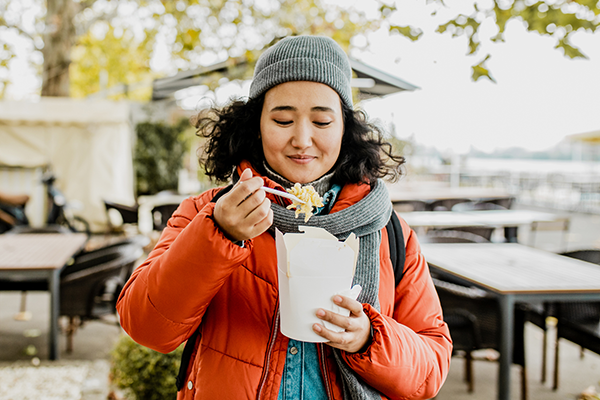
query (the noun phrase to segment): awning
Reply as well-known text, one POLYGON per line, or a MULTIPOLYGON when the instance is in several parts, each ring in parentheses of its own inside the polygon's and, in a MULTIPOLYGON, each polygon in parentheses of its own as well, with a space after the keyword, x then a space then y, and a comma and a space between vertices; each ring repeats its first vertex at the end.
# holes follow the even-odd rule
MULTIPOLYGON (((214 74, 221 74, 226 77, 237 77, 245 75, 241 72, 249 69, 248 63, 244 60, 230 60, 205 67, 198 68, 190 71, 182 71, 171 77, 157 79, 153 81, 152 101, 171 98, 176 91, 194 86, 207 85, 214 81, 214 74)), ((352 86, 358 88, 361 99, 383 96, 402 91, 412 91, 420 88, 395 76, 379 70, 360 61, 351 59, 351 67, 357 77, 351 81, 352 86)))

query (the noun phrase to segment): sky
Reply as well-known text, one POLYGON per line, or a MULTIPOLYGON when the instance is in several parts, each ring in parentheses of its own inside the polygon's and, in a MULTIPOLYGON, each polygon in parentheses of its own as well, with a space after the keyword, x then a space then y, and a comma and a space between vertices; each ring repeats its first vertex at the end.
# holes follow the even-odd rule
MULTIPOLYGON (((367 102, 363 106, 370 116, 394 122, 398 137, 413 138, 416 142, 448 152, 465 153, 472 147, 487 152, 517 146, 533 151, 549 149, 568 135, 600 130, 600 34, 577 34, 573 41, 590 58, 574 60, 565 58, 561 51, 554 49, 555 40, 526 31, 522 23, 514 20, 506 28, 505 43, 497 44, 485 39, 497 33, 492 24, 482 25, 482 47, 476 55, 466 57, 466 38, 452 39, 451 35, 434 33, 434 19, 420 7, 406 7, 404 23, 408 23, 416 13, 429 29, 418 42, 413 42, 401 37, 385 40, 374 34, 368 52, 357 55, 360 59, 420 87, 416 92, 403 92, 367 102), (489 50, 491 57, 487 63, 496 84, 484 78, 476 82, 471 81, 471 65, 478 63, 489 50)), ((437 21, 446 22, 440 12, 437 21)), ((447 5, 455 5, 460 2, 447 1, 447 5)))
MULTIPOLYGON (((554 39, 527 32, 521 22, 513 21, 506 26, 505 43, 494 43, 489 40, 496 32, 493 23, 484 23, 480 31, 481 47, 477 54, 466 57, 467 47, 466 37, 452 38, 450 34, 435 34, 435 28, 460 12, 470 14, 473 2, 462 0, 445 0, 447 8, 425 4, 424 0, 402 0, 392 23, 419 26, 425 33, 416 43, 397 35, 391 36, 384 30, 368 36, 368 51, 352 51, 351 56, 415 85, 421 89, 411 92, 402 92, 377 99, 364 101, 357 105, 385 126, 394 125, 397 136, 446 153, 463 154, 474 148, 486 152, 513 147, 520 147, 531 151, 545 150, 557 144, 568 135, 600 130, 600 33, 577 33, 572 41, 590 58, 572 60, 564 57, 561 50, 554 50, 554 39), (476 82, 471 81, 471 65, 478 64, 489 51, 491 58, 486 62, 496 83, 483 78, 476 82), (434 18, 430 13, 436 8, 438 12, 434 18)), ((16 84, 11 88, 10 95, 18 99, 29 99, 39 84, 32 72, 18 62, 13 70, 16 84)), ((195 88, 178 94, 185 108, 198 108, 202 97, 206 95, 202 89, 195 88)), ((247 83, 230 85, 217 92, 217 100, 230 97, 247 95, 249 87, 247 83)), ((360 9, 368 13, 373 11, 373 2, 366 0, 326 0, 327 2, 360 9)), ((487 0, 480 0, 479 4, 484 6, 487 0)))

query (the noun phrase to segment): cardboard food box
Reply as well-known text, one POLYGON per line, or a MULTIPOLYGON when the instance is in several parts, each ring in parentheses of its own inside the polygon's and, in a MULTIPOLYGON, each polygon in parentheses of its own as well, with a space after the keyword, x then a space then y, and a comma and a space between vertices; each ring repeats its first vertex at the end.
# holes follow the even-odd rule
POLYGON ((329 329, 339 332, 343 329, 317 318, 316 311, 321 308, 348 316, 350 311, 333 304, 332 297, 337 294, 344 295, 356 299, 360 290, 360 286, 351 289, 359 248, 359 240, 353 232, 343 243, 323 228, 302 226, 298 228, 302 233, 291 233, 283 234, 276 229, 276 247, 277 251, 280 306, 281 332, 287 337, 307 342, 326 342, 327 340, 315 333, 312 328, 314 323, 322 323, 329 329))

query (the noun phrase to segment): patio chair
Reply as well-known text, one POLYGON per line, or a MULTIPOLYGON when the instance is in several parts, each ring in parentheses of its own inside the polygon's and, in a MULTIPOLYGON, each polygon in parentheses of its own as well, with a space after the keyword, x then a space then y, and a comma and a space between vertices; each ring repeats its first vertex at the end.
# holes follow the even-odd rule
MULTIPOLYGON (((72 352, 73 344, 73 336, 77 329, 86 321, 100 319, 105 316, 116 312, 116 302, 119 294, 130 274, 136 261, 142 256, 143 252, 142 246, 135 241, 127 240, 120 243, 116 243, 96 250, 82 253, 74 258, 72 262, 61 271, 60 282, 60 311, 59 315, 68 317, 68 324, 65 330, 67 337, 67 352, 72 352)), ((35 290, 48 290, 48 282, 44 280, 10 281, 0 279, 0 290, 30 291, 35 290)))
MULTIPOLYGON (((479 236, 483 238, 488 242, 490 241, 494 231, 495 231, 495 227, 487 226, 466 226, 462 227, 459 227, 436 229, 442 231, 456 231, 465 232, 479 236)), ((473 241, 478 243, 480 241, 473 241)), ((479 240, 477 238, 473 240, 479 240)))
POLYGON ((172 215, 175 210, 179 207, 179 203, 174 203, 170 204, 164 204, 158 205, 152 208, 153 225, 153 229, 158 231, 162 231, 167 225, 168 220, 172 215))
MULTIPOLYGON (((465 379, 469 393, 474 392, 474 384, 473 371, 474 351, 488 349, 499 350, 500 311, 498 302, 494 297, 482 290, 475 287, 469 287, 433 277, 434 284, 437 290, 444 313, 444 321, 448 324, 453 342, 453 355, 462 355, 465 360, 465 379)), ((525 362, 524 339, 525 311, 516 305, 515 310, 515 321, 513 355, 513 363, 521 366, 521 400, 527 400, 527 378, 525 362)), ((481 360, 490 360, 489 357, 481 360)), ((490 359, 495 362, 495 358, 490 359)))
POLYGON ((130 206, 113 202, 107 200, 103 200, 105 207, 109 229, 113 231, 118 229, 121 224, 138 224, 138 210, 139 206, 137 204, 130 206), (115 211, 118 213, 116 217, 113 218, 112 215, 115 211), (120 215, 120 221, 118 221, 120 215))
POLYGON ((453 198, 451 199, 442 199, 433 201, 429 205, 429 211, 450 211, 457 204, 465 202, 469 202, 472 200, 465 198, 453 198))
POLYGON ((403 212, 424 211, 428 211, 429 204, 425 201, 417 200, 406 200, 404 201, 399 201, 393 202, 393 208, 398 212, 403 212))
POLYGON ((475 202, 469 201, 471 202, 464 202, 458 203, 453 206, 451 210, 454 211, 468 211, 489 210, 504 210, 508 209, 496 203, 490 202, 475 202))
MULTIPOLYGON (((549 312, 557 318, 554 366, 553 387, 554 391, 558 388, 559 370, 559 342, 561 338, 573 342, 581 347, 581 355, 583 358, 583 350, 587 349, 600 355, 600 302, 560 302, 551 305, 549 312)), ((600 264, 600 250, 581 250, 562 253, 562 255, 578 259, 596 264, 600 264)))
POLYGON ((481 236, 474 233, 456 229, 448 229, 432 230, 428 231, 426 235, 420 237, 420 241, 424 243, 489 243, 489 240, 481 236))

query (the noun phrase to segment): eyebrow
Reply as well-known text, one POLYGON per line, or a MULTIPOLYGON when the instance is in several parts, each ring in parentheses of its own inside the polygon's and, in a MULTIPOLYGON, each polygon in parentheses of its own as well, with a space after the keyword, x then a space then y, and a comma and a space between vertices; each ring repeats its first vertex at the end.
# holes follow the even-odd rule
MULTIPOLYGON (((271 109, 270 112, 285 111, 297 111, 297 107, 284 105, 282 106, 277 106, 271 109)), ((311 108, 312 113, 313 112, 324 112, 335 113, 335 112, 332 108, 324 106, 316 106, 311 108)))

